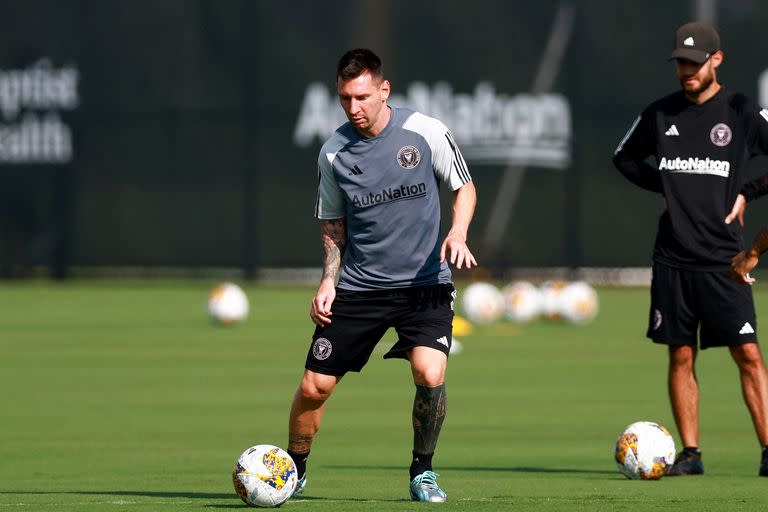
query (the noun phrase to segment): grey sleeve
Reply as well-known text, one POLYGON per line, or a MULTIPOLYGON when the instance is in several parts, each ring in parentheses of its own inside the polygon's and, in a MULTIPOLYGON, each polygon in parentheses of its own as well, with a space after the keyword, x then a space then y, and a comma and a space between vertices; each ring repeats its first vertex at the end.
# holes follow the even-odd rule
POLYGON ((315 210, 315 217, 318 219, 332 219, 343 218, 346 212, 344 196, 333 174, 332 162, 337 153, 327 153, 321 150, 318 160, 318 189, 315 210))
POLYGON ((472 180, 465 161, 451 134, 446 128, 440 137, 435 137, 435 144, 433 148, 433 164, 436 175, 444 182, 448 184, 453 191, 457 190, 467 183, 472 180))
POLYGON ((439 180, 448 184, 453 192, 472 180, 465 161, 448 128, 440 121, 417 112, 415 112, 403 123, 403 128, 420 134, 428 143, 432 152, 432 164, 434 172, 439 180))

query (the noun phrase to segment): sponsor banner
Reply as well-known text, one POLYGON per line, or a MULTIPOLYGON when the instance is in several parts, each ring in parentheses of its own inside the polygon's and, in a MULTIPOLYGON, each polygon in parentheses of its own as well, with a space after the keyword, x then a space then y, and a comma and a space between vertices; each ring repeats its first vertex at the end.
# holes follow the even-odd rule
POLYGON ((676 157, 675 159, 663 157, 658 165, 659 170, 664 170, 672 172, 715 175, 728 178, 730 169, 730 162, 707 158, 701 159, 696 157, 684 158, 676 157))
MULTIPOLYGON (((451 130, 466 160, 474 164, 510 164, 558 169, 564 169, 570 164, 572 131, 570 106, 565 97, 559 94, 519 94, 512 96, 497 93, 490 82, 477 83, 473 94, 456 94, 448 83, 438 82, 431 88, 423 82, 413 82, 406 87, 406 95, 391 95, 389 105, 408 107, 440 120, 451 130)), ((316 82, 308 86, 304 95, 294 131, 293 144, 303 148, 326 141, 346 119, 335 94, 322 83, 316 82)))
POLYGON ((370 192, 366 195, 359 195, 355 194, 352 199, 353 206, 358 207, 366 207, 403 200, 409 200, 421 198, 426 196, 426 184, 422 182, 414 185, 403 185, 398 188, 391 187, 384 189, 377 193, 370 192))
POLYGON ((79 104, 78 87, 79 73, 78 69, 70 66, 55 68, 48 58, 42 58, 25 69, 0 70, 0 163, 27 164, 60 164, 69 163, 73 157, 73 138, 71 129, 60 117, 61 112, 75 110, 79 104))

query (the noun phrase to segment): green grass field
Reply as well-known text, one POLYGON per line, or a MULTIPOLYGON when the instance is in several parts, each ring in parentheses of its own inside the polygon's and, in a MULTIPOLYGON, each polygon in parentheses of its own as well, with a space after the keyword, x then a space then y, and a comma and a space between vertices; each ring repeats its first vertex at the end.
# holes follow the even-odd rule
MULTIPOLYGON (((268 443, 286 446, 288 407, 300 375, 312 328, 307 312, 313 288, 249 286, 252 313, 246 324, 226 329, 209 324, 203 308, 210 282, 87 282, 65 283, 0 283, 0 510, 111 511, 177 511, 245 508, 233 491, 230 470, 237 456, 251 444, 268 443)), ((539 323, 521 327, 501 322, 460 338, 465 351, 451 359, 448 376, 448 414, 434 463, 450 501, 442 509, 490 511, 501 510, 756 510, 768 507, 768 480, 757 477, 759 449, 739 388, 737 371, 726 350, 707 350, 700 355, 702 445, 707 475, 694 478, 665 478, 655 482, 627 481, 615 468, 611 453, 618 431, 635 420, 655 420, 675 430, 666 395, 666 351, 644 339, 648 295, 645 289, 600 289, 601 313, 592 325, 580 327, 539 323)), ((377 353, 363 372, 345 377, 327 406, 325 421, 311 453, 307 499, 287 502, 284 511, 400 511, 436 506, 407 501, 407 467, 410 461, 412 385, 406 362, 382 360, 377 353)), ((759 318, 768 318, 768 289, 755 287, 759 318)), ((395 334, 389 332, 382 344, 392 343, 395 334)))

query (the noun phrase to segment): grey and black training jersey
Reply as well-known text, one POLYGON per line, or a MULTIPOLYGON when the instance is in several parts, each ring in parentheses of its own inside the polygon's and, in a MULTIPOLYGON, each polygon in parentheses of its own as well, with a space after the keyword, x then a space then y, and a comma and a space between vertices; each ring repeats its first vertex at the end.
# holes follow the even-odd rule
POLYGON ((367 290, 411 287, 451 282, 451 274, 446 261, 440 264, 439 255, 441 245, 440 220, 439 182, 444 182, 455 191, 471 180, 466 164, 448 129, 440 121, 409 109, 392 107, 391 120, 380 134, 371 138, 363 138, 350 122, 342 125, 322 147, 318 161, 318 192, 315 213, 317 219, 346 219, 348 246, 338 287, 352 290, 367 290))
POLYGON ((727 225, 724 221, 741 191, 748 199, 758 195, 753 184, 742 187, 744 165, 747 157, 768 154, 768 110, 762 110, 741 94, 729 92, 723 88, 704 104, 693 104, 679 91, 653 103, 642 112, 616 150, 613 160, 617 168, 633 183, 664 195, 667 207, 660 218, 654 252, 654 261, 678 268, 693 270, 729 270, 731 259, 743 246, 741 227, 737 221, 727 225), (656 168, 645 162, 646 157, 655 157, 656 168))

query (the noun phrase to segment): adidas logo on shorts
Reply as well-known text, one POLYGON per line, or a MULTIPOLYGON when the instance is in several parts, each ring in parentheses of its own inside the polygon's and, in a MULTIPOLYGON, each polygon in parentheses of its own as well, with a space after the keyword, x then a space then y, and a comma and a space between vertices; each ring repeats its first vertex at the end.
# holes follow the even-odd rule
POLYGON ((448 344, 447 337, 445 336, 439 337, 441 338, 436 339, 436 342, 447 347, 449 346, 448 344))
POLYGON ((739 332, 739 334, 754 334, 755 332, 753 328, 749 322, 746 322, 743 326, 739 332))

